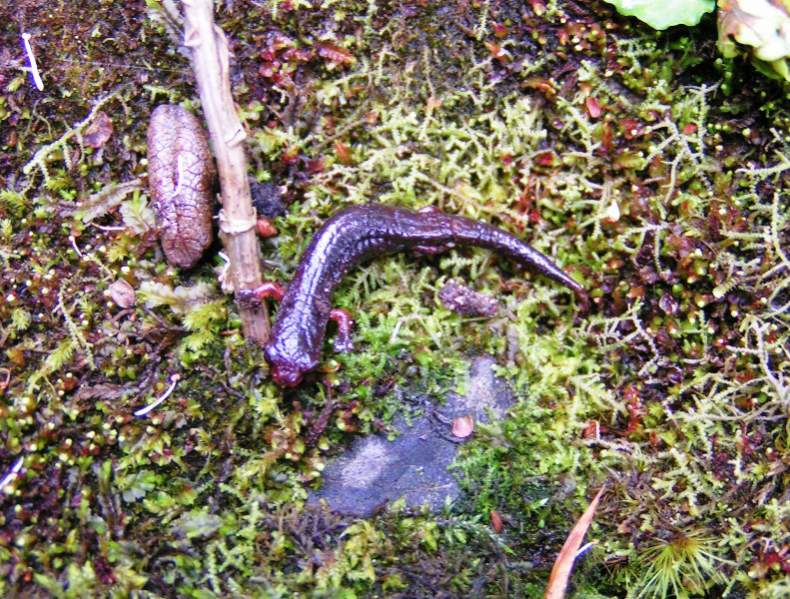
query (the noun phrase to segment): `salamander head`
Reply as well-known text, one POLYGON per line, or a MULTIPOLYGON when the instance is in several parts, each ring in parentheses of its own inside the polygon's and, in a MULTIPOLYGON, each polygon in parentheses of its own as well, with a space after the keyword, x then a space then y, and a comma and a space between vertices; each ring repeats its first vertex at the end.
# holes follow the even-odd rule
POLYGON ((304 373, 314 368, 316 364, 290 356, 286 355, 280 351, 276 345, 270 345, 265 348, 265 357, 270 366, 270 372, 273 380, 279 385, 283 387, 295 387, 301 383, 304 373))
POLYGON ((271 375, 274 381, 279 385, 283 387, 295 387, 302 381, 302 374, 299 370, 288 365, 284 365, 280 366, 274 365, 271 370, 271 375))

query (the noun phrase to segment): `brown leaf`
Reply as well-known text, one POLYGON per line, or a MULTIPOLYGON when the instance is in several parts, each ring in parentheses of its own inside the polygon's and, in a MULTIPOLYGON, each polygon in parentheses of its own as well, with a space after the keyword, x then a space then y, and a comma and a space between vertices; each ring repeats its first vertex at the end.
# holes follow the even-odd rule
POLYGON ((535 161, 537 165, 548 167, 552 167, 557 165, 558 160, 554 152, 550 151, 544 151, 535 156, 535 161))
POLYGON ((491 42, 485 42, 485 45, 489 51, 492 57, 502 62, 506 61, 509 57, 509 53, 498 44, 491 42))
POLYGON ((75 395, 75 401, 79 401, 89 399, 112 400, 118 399, 135 391, 135 386, 127 387, 123 385, 105 384, 98 384, 90 386, 82 386, 75 395))
POLYGON ((258 216, 256 223, 256 228, 259 236, 266 238, 272 237, 277 235, 277 230, 273 223, 268 219, 264 217, 258 216))
POLYGON ((592 118, 596 118, 600 117, 602 113, 602 109, 599 103, 596 98, 592 96, 588 96, 585 103, 588 113, 592 118))
POLYGON ((78 383, 77 379, 70 373, 67 373, 66 376, 59 381, 59 385, 64 392, 69 392, 73 390, 77 387, 78 383))
POLYGON ((152 207, 156 215, 160 241, 168 263, 185 268, 193 267, 212 243, 214 234, 213 207, 216 199, 213 190, 215 169, 205 130, 197 117, 179 105, 164 104, 156 107, 151 115, 147 133, 148 151, 148 177, 152 207))
POLYGON ((427 101, 427 105, 426 108, 429 113, 436 109, 441 107, 443 103, 442 100, 434 96, 430 96, 427 101))
POLYGON ((465 438, 471 435, 474 429, 474 418, 470 415, 466 415, 454 419, 452 425, 452 434, 456 437, 461 438, 465 438))
POLYGON ((99 111, 94 119, 87 127, 83 135, 83 140, 86 145, 96 149, 101 148, 109 139, 112 135, 114 130, 112 122, 108 115, 103 111, 99 111))
POLYGON ((501 515, 495 510, 491 510, 489 515, 492 528, 497 534, 501 533, 504 527, 503 521, 501 515))
POLYGON ((547 99, 553 99, 557 94, 556 87, 553 82, 545 78, 534 77, 524 81, 523 86, 524 86, 530 89, 534 89, 542 93, 547 99))
POLYGON ((591 523, 600 498, 605 487, 602 487, 574 526, 567 538, 553 566, 544 595, 544 599, 561 599, 565 596, 565 592, 571 573, 572 567, 585 534, 591 523))
POLYGON ((26 363, 26 359, 24 354, 24 350, 18 346, 17 347, 13 347, 7 350, 6 354, 9 360, 14 364, 20 367, 24 367, 26 363))
POLYGON ((345 165, 351 165, 353 161, 349 147, 345 144, 338 140, 334 142, 334 149, 339 161, 345 165))
POLYGON ((351 64, 355 62, 355 58, 351 52, 334 44, 324 42, 318 44, 318 55, 338 64, 351 64))

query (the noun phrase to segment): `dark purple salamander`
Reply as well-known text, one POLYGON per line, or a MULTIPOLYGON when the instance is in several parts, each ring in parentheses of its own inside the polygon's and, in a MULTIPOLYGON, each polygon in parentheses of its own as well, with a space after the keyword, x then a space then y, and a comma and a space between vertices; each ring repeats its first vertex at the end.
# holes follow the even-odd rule
MULTIPOLYGON (((344 209, 330 218, 313 238, 303 256, 292 281, 283 295, 270 341, 265 348, 265 356, 270 365, 273 380, 281 386, 293 387, 300 383, 303 374, 315 368, 318 363, 329 317, 342 320, 343 312, 332 310, 331 293, 348 271, 368 259, 409 249, 427 253, 438 253, 457 245, 478 246, 491 249, 510 258, 522 266, 541 273, 575 291, 583 311, 587 309, 587 295, 583 288, 547 257, 512 235, 498 228, 462 217, 442 213, 437 210, 412 211, 380 205, 367 205, 344 209)), ((270 283, 245 293, 242 297, 280 296, 279 287, 270 283)))

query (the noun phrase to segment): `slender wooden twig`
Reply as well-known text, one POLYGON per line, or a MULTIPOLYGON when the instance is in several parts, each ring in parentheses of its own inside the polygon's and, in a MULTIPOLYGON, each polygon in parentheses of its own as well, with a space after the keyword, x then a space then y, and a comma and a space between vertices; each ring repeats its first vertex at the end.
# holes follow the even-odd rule
MULTIPOLYGON (((259 243, 255 233, 256 213, 252 205, 247 173, 247 159, 243 144, 246 134, 236 112, 230 87, 228 46, 224 32, 213 22, 213 0, 183 0, 185 20, 185 45, 191 50, 193 67, 216 161, 221 187, 220 234, 230 262, 230 279, 236 292, 261 285, 260 254, 259 243)), ((267 310, 264 304, 238 303, 245 339, 262 345, 268 340, 270 328, 267 310)))

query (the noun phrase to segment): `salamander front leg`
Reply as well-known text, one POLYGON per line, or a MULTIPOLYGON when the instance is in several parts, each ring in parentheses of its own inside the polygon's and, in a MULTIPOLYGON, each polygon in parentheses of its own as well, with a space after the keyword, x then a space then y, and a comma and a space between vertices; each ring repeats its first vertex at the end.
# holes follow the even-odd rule
POLYGON ((335 308, 330 311, 329 318, 337 323, 338 332, 333 344, 335 351, 339 353, 346 353, 353 350, 353 344, 351 338, 351 328, 354 324, 350 314, 347 310, 340 308, 335 308))
POLYGON ((253 289, 240 290, 237 294, 237 298, 240 303, 246 303, 250 304, 262 301, 267 298, 272 298, 278 302, 282 300, 285 292, 284 288, 279 283, 267 281, 253 289))

